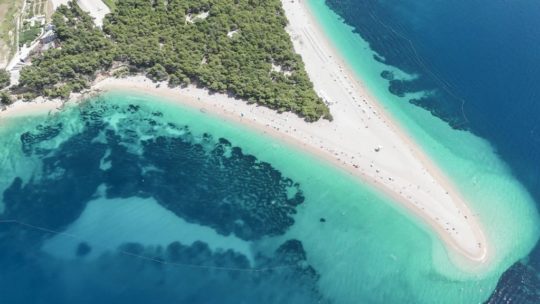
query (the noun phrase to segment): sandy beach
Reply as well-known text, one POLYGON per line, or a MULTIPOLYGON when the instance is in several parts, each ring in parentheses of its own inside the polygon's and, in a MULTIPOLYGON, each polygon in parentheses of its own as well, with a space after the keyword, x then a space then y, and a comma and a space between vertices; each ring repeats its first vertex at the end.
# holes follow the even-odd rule
POLYGON ((54 112, 60 110, 63 105, 63 101, 57 99, 53 100, 46 100, 42 98, 39 98, 31 102, 25 102, 19 101, 12 104, 5 108, 4 110, 0 110, 0 125, 3 118, 10 118, 15 117, 37 115, 41 115, 54 112))
POLYGON ((288 29, 296 50, 302 57, 317 92, 324 91, 331 99, 332 104, 330 108, 335 120, 332 124, 335 133, 327 138, 328 142, 334 141, 344 155, 340 159, 349 159, 348 166, 353 168, 354 173, 391 195, 409 209, 426 220, 428 224, 434 228, 449 247, 459 252, 470 260, 481 264, 487 262, 489 245, 478 221, 451 182, 387 113, 349 69, 310 13, 307 4, 300 0, 282 2, 290 23, 288 29))
MULTIPOLYGON (((447 246, 451 257, 457 264, 464 265, 467 269, 484 264, 489 260, 489 245, 478 221, 451 182, 392 119, 353 75, 310 14, 306 4, 298 1, 283 0, 283 5, 289 20, 287 30, 291 36, 296 50, 303 58, 308 73, 318 93, 330 103, 330 109, 334 118, 332 122, 322 120, 315 123, 308 123, 291 113, 280 114, 267 108, 251 105, 223 94, 211 94, 206 90, 193 87, 181 88, 168 88, 166 83, 156 84, 142 76, 119 79, 111 78, 100 78, 94 85, 91 91, 122 90, 141 92, 162 96, 180 103, 204 110, 217 116, 243 124, 294 145, 329 161, 390 196, 408 210, 421 218, 434 229, 447 246)), ((22 109, 19 102, 2 113, 0 117, 29 110, 35 105, 48 103, 28 103, 22 109)), ((59 103, 49 104, 50 109, 56 109, 59 103)))

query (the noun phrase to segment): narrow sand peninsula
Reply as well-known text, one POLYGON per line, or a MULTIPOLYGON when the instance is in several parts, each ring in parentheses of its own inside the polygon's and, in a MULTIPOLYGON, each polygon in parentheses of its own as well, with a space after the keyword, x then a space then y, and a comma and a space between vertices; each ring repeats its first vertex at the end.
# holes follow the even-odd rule
POLYGON ((283 0, 282 3, 290 23, 288 29, 297 52, 301 54, 316 90, 328 95, 332 104, 330 108, 335 120, 329 127, 330 134, 325 134, 325 143, 336 147, 338 151, 333 151, 334 155, 349 162, 345 165, 351 166, 366 180, 377 185, 424 219, 435 229, 446 243, 474 262, 484 263, 488 257, 488 245, 479 223, 451 183, 408 136, 397 125, 349 70, 311 14, 307 5, 303 0, 283 0))
MULTIPOLYGON (((307 123, 291 113, 279 114, 267 108, 251 105, 223 94, 210 94, 207 90, 190 87, 182 89, 167 87, 166 83, 156 84, 141 76, 122 79, 106 78, 97 81, 92 90, 123 90, 156 94, 219 116, 227 120, 233 120, 302 148, 330 161, 382 191, 420 217, 435 230, 451 252, 457 252, 463 258, 456 262, 466 261, 466 267, 482 265, 488 258, 488 244, 477 220, 450 182, 418 147, 391 119, 350 72, 309 12, 309 8, 297 0, 282 0, 289 22, 288 31, 292 38, 296 51, 302 56, 308 73, 318 93, 329 102, 334 121, 330 122, 321 120, 315 123, 307 123)), ((12 110, 8 110, 3 115, 9 115, 12 110)))
POLYGON ((482 263, 486 261, 488 251, 486 239, 477 220, 450 182, 408 136, 391 119, 364 87, 352 74, 310 13, 306 3, 302 0, 290 1, 282 0, 283 5, 290 23, 288 30, 293 40, 295 48, 302 56, 309 74, 318 92, 324 91, 334 103, 330 107, 335 119, 334 129, 338 138, 329 137, 338 147, 342 147, 342 153, 355 164, 351 164, 367 180, 377 184, 396 198, 411 210, 428 221, 446 242, 470 259, 482 263), (376 153, 377 147, 384 147, 376 153))
POLYGON ((156 93, 254 127, 315 153, 335 163, 391 196, 410 210, 422 218, 435 229, 448 246, 475 263, 484 263, 487 258, 487 246, 485 237, 478 222, 452 185, 437 168, 397 126, 370 96, 351 74, 309 13, 308 9, 302 2, 286 0, 283 5, 290 23, 287 29, 291 36, 296 50, 302 57, 317 92, 331 103, 330 108, 334 118, 333 122, 321 121, 310 124, 290 113, 280 114, 266 108, 250 105, 222 94, 210 94, 205 90, 192 87, 184 89, 170 89, 164 83, 158 86, 142 77, 123 79, 105 79, 96 84, 95 88, 104 90, 123 89, 156 93))

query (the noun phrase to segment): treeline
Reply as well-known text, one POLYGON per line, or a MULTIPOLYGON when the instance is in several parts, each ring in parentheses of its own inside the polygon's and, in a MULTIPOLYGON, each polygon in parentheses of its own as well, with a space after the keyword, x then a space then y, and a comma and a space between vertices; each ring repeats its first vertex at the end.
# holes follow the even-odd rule
POLYGON ((109 70, 117 53, 115 44, 109 39, 107 39, 101 30, 95 27, 92 18, 75 4, 70 2, 69 7, 63 5, 59 7, 52 17, 58 42, 60 47, 51 49, 32 59, 32 65, 23 68, 20 75, 19 88, 25 91, 25 97, 29 99, 39 95, 51 97, 68 97, 71 92, 77 92, 88 87, 90 82, 95 78, 97 71, 109 70))
POLYGON ((302 60, 294 51, 289 37, 284 28, 287 22, 279 0, 118 0, 113 12, 106 17, 102 30, 95 28, 90 17, 74 4, 60 7, 53 17, 60 47, 46 52, 21 72, 21 87, 34 94, 50 96, 66 96, 72 91, 78 91, 86 87, 99 71, 108 71, 115 62, 127 64, 134 70, 158 81, 168 81, 171 87, 193 83, 218 92, 229 93, 255 103, 281 111, 292 111, 312 122, 322 117, 331 118, 328 108, 316 94, 304 68, 302 60))
POLYGON ((0 90, 5 88, 9 86, 10 84, 10 76, 8 72, 4 69, 0 69, 0 90))
POLYGON ((0 105, 7 105, 11 103, 12 99, 8 92, 2 90, 4 89, 10 85, 10 76, 8 72, 4 69, 0 69, 0 105))

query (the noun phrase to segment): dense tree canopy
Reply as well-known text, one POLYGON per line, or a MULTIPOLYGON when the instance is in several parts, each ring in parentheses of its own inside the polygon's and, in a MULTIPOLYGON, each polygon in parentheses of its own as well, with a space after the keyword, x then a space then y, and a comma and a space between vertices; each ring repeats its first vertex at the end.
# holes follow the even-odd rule
POLYGON ((0 69, 0 89, 2 89, 10 85, 10 76, 8 72, 4 69, 0 69))
POLYGON ((1 92, 0 93, 0 104, 7 105, 11 104, 12 103, 12 99, 10 95, 7 92, 3 91, 1 92))
POLYGON ((51 96, 63 96, 86 87, 99 71, 109 70, 114 62, 125 63, 156 81, 168 81, 173 86, 192 83, 220 92, 225 92, 280 111, 292 111, 311 121, 324 117, 331 118, 328 108, 316 94, 306 73, 300 56, 295 53, 290 38, 284 29, 287 23, 280 0, 117 0, 115 10, 105 18, 103 30, 94 27, 91 18, 74 4, 60 7, 53 17, 60 47, 46 52, 21 72, 21 86, 36 94, 51 96))
POLYGON ((24 68, 21 72, 19 83, 20 87, 27 89, 33 94, 55 97, 67 97, 71 91, 79 91, 88 86, 89 81, 93 79, 98 71, 107 69, 111 67, 116 49, 114 43, 105 37, 100 29, 95 27, 92 18, 80 9, 77 5, 70 3, 70 7, 60 6, 53 16, 53 22, 60 47, 45 52, 32 60, 32 65, 24 68))

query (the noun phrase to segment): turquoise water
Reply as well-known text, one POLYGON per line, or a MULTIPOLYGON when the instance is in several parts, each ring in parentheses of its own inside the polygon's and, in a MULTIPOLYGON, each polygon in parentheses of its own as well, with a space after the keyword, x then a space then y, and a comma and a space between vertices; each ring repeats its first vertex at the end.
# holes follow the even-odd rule
MULTIPOLYGON (((489 236, 497 239, 497 256, 487 269, 467 271, 453 265, 439 240, 420 222, 388 199, 374 192, 346 174, 313 157, 266 136, 196 110, 176 105, 157 97, 121 92, 113 92, 82 104, 69 106, 60 113, 2 121, 0 141, 0 184, 4 211, 0 218, 0 292, 7 303, 78 303, 140 303, 174 301, 178 303, 253 303, 311 303, 318 302, 353 303, 479 303, 489 296, 503 270, 527 251, 535 238, 536 218, 525 203, 500 213, 488 210, 483 201, 474 201, 482 220, 488 219, 489 236), (510 228, 503 223, 520 220, 522 225, 510 228)), ((475 172, 479 186, 492 185, 496 181, 489 172, 475 172)), ((495 186, 511 191, 517 197, 522 194, 513 180, 508 179, 495 186)), ((457 165, 466 171, 476 170, 467 159, 457 165)), ((500 204, 504 209, 506 193, 500 204)))
MULTIPOLYGON (((188 107, 174 105, 159 97, 115 91, 78 105, 67 106, 61 113, 0 120, 0 293, 3 303, 267 303, 482 303, 491 296, 506 269, 527 255, 538 239, 539 223, 534 200, 498 147, 469 131, 456 111, 455 103, 411 104, 408 99, 434 100, 434 91, 399 87, 400 81, 415 83, 423 74, 391 65, 392 55, 379 53, 320 0, 309 1, 315 15, 347 62, 382 104, 456 183, 481 223, 489 239, 491 259, 485 266, 473 269, 459 267, 430 229, 394 202, 333 167, 316 158, 265 135, 188 107), (393 81, 389 91, 389 74, 393 81)), ((494 301, 505 299, 505 290, 535 279, 522 279, 528 270, 513 266, 504 276, 494 301)), ((535 303, 534 298, 514 297, 514 301, 535 303)), ((401 50, 399 44, 388 49, 401 50)))
MULTIPOLYGON (((477 136, 478 131, 456 128, 462 125, 461 101, 445 99, 443 104, 438 104, 440 91, 445 91, 445 87, 434 87, 425 79, 424 70, 410 69, 406 72, 396 66, 408 67, 410 42, 390 41, 386 44, 376 37, 385 37, 388 25, 405 24, 402 28, 397 26, 397 31, 427 36, 437 42, 436 38, 421 32, 431 27, 446 28, 428 14, 434 11, 442 15, 455 13, 460 15, 467 10, 465 2, 459 2, 454 5, 460 8, 459 12, 452 10, 442 2, 426 5, 415 12, 410 8, 419 6, 414 3, 375 3, 371 1, 345 2, 329 1, 346 20, 334 12, 321 0, 310 0, 309 4, 318 21, 354 71, 374 95, 456 183, 479 217, 487 232, 495 253, 493 266, 500 274, 520 258, 525 257, 536 243, 538 236, 538 224, 535 200, 531 194, 531 183, 523 181, 538 179, 537 163, 532 160, 538 156, 528 129, 521 130, 516 126, 521 120, 516 118, 516 112, 508 117, 498 112, 507 107, 491 105, 497 100, 492 98, 476 101, 490 104, 485 106, 467 104, 466 113, 471 113, 471 106, 479 113, 467 116, 472 127, 483 124, 491 129, 494 136, 486 136, 490 141, 477 136), (516 143, 504 142, 506 148, 502 149, 499 142, 493 138, 513 130, 515 138, 531 145, 517 149, 516 143), (388 80, 387 74, 393 75, 393 80, 407 82, 407 88, 400 95, 393 86, 397 84, 388 80), (527 163, 528 172, 516 171, 516 161, 527 163), (419 107, 411 99, 430 102, 419 107), (419 25, 423 17, 434 22, 419 25), (378 53, 373 50, 374 46, 380 47, 385 53, 378 53), (343 23, 359 24, 355 29, 343 23), (507 149, 516 152, 508 157, 507 149), (447 9, 434 10, 439 5, 447 9), (401 60, 395 66, 393 60, 401 60), (506 118, 513 117, 512 123, 506 118), (427 86, 424 91, 418 90, 427 86), (494 121, 485 122, 488 118, 494 121), (524 153, 528 156, 518 156, 524 153)), ((536 117, 533 107, 523 106, 524 123, 536 117)), ((448 21, 448 27, 455 28, 455 20, 446 16, 440 23, 448 21)), ((452 35, 467 35, 467 28, 463 25, 452 35)), ((467 77, 485 77, 474 83, 487 82, 488 75, 479 76, 472 72, 467 77)), ((514 76, 514 82, 527 81, 526 75, 514 76)), ((449 56, 449 50, 445 49, 439 61, 446 62, 444 56, 449 56)), ((467 51, 473 46, 468 45, 460 54, 467 57, 467 51)), ((471 23, 478 21, 473 13, 463 18, 471 17, 471 23)), ((491 74, 495 78, 506 74, 500 72, 491 74)), ((420 43, 431 43, 426 39, 413 41, 420 43)), ((519 284, 519 275, 515 275, 514 283, 519 284)), ((436 57, 436 49, 429 56, 436 57)), ((520 61, 531 59, 528 55, 520 61)), ((439 39, 443 40, 445 36, 439 34, 439 39)), ((500 299, 504 298, 505 293, 501 293, 500 299)), ((514 299, 520 299, 520 295, 516 295, 514 299)), ((493 6, 505 6, 499 3, 493 6)), ((515 111, 519 107, 511 106, 515 111)), ((471 62, 469 57, 464 62, 471 62)), ((449 66, 454 61, 448 60, 449 66)), ((493 90, 489 94, 497 94, 493 90)))

